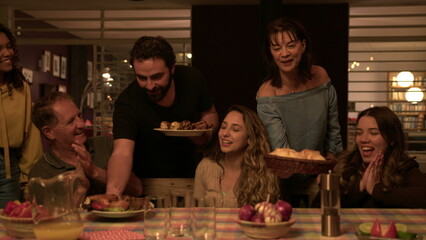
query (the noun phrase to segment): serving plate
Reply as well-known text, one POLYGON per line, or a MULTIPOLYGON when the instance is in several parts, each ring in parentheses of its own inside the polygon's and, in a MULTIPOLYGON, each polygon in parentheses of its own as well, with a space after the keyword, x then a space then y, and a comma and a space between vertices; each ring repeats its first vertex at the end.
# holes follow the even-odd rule
POLYGON ((131 210, 119 212, 103 211, 93 210, 92 213, 97 216, 107 218, 126 218, 136 216, 145 211, 142 209, 140 210, 131 210))
MULTIPOLYGON (((405 240, 408 238, 394 238, 378 237, 366 235, 361 234, 358 230, 355 234, 359 240, 405 240)), ((417 235, 416 237, 410 239, 413 240, 423 240, 423 237, 421 235, 417 235)))
POLYGON ((212 133, 213 129, 202 129, 184 130, 174 130, 168 129, 154 128, 155 131, 159 131, 163 133, 167 136, 180 136, 184 137, 191 136, 200 136, 204 133, 212 133))

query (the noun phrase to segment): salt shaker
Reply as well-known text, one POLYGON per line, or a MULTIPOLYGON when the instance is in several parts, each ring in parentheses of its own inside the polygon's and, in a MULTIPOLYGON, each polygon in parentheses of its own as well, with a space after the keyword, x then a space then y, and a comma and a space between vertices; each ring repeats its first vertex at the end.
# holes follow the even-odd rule
POLYGON ((328 174, 321 174, 320 179, 321 177, 321 215, 322 231, 322 235, 331 237, 340 235, 340 196, 339 175, 331 172, 331 169, 328 174))

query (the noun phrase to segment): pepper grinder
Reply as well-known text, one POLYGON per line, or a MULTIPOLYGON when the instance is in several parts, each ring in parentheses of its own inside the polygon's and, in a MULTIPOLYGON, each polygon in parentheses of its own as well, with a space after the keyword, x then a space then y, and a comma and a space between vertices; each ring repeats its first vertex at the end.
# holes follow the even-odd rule
POLYGON ((340 196, 339 175, 331 172, 331 169, 328 174, 320 174, 321 182, 321 215, 322 231, 322 235, 330 237, 339 236, 340 234, 340 196))

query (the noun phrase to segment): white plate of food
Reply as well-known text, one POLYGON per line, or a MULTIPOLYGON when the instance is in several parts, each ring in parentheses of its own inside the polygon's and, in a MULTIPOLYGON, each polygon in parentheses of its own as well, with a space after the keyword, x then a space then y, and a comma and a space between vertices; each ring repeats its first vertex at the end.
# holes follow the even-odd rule
MULTIPOLYGON (((88 196, 82 205, 82 208, 86 209, 91 212, 95 215, 100 217, 109 218, 124 218, 136 216, 144 212, 143 206, 144 202, 144 198, 133 197, 124 194, 120 200, 117 195, 111 194, 98 194, 96 195, 88 196)), ((153 208, 154 206, 151 202, 149 207, 153 208)))
POLYGON ((163 133, 167 136, 200 136, 205 133, 212 133, 213 129, 202 129, 184 130, 174 130, 170 129, 154 128, 155 131, 159 131, 163 133))
POLYGON ((137 216, 145 211, 142 209, 140 210, 135 210, 117 211, 118 212, 110 211, 105 211, 93 210, 92 213, 97 216, 107 218, 125 218, 137 216))

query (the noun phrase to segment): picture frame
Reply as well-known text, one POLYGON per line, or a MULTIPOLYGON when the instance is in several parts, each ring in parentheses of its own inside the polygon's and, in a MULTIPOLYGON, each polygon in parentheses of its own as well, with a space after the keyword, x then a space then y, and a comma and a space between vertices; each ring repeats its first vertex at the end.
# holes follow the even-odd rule
POLYGON ((58 55, 53 55, 52 75, 56 77, 60 77, 60 56, 58 55))
POLYGON ((66 79, 67 75, 67 58, 63 56, 61 56, 60 71, 60 78, 62 79, 66 79))
POLYGON ((44 50, 42 58, 43 59, 42 64, 42 71, 44 72, 51 71, 51 58, 52 60, 51 52, 47 50, 44 50))
POLYGON ((58 91, 61 92, 62 92, 66 93, 67 91, 67 86, 62 84, 59 84, 58 87, 58 91))
POLYGON ((93 62, 91 61, 87 61, 87 80, 90 81, 92 80, 93 74, 93 62))
POLYGON ((22 73, 27 81, 31 83, 33 82, 33 71, 30 69, 26 68, 22 68, 22 73))

